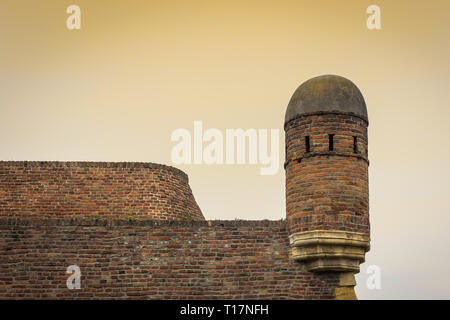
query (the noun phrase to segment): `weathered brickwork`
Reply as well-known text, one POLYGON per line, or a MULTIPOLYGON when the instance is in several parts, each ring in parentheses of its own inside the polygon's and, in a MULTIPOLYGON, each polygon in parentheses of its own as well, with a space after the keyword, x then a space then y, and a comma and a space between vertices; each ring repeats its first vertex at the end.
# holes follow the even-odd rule
POLYGON ((289 162, 322 153, 333 155, 338 155, 361 158, 367 160, 368 146, 367 139, 367 121, 355 116, 349 114, 337 113, 314 113, 309 115, 305 114, 285 124, 286 138, 286 161, 289 162), (310 151, 306 153, 304 138, 310 136, 310 151), (329 151, 329 134, 333 134, 333 151, 329 151), (357 147, 357 152, 354 152, 354 137, 356 137, 357 147))
POLYGON ((36 217, 23 215, 19 217, 0 217, 0 299, 217 299, 333 299, 339 282, 337 275, 332 273, 318 274, 303 271, 298 263, 288 258, 288 229, 286 221, 211 221, 195 222, 146 220, 135 221, 104 219, 64 219, 58 218, 40 219, 36 217), (74 264, 81 268, 81 289, 68 290, 66 268, 74 264))
POLYGON ((310 214, 312 215, 307 215, 297 218, 289 219, 289 227, 290 233, 318 230, 335 230, 357 232, 369 234, 370 232, 369 215, 358 216, 345 214, 310 214))
POLYGON ((187 175, 178 169, 158 164, 142 163, 51 162, 0 162, 0 299, 319 299, 354 298, 354 276, 370 247, 368 180, 367 131, 368 122, 365 102, 359 90, 350 80, 337 76, 325 75, 308 80, 298 88, 290 100, 285 116, 286 150, 286 221, 205 221, 189 186, 187 175), (75 265, 81 268, 81 289, 67 288, 67 267, 75 265))
POLYGON ((286 138, 286 210, 288 219, 294 219, 299 225, 293 224, 292 230, 302 231, 317 230, 341 230, 368 233, 369 228, 367 139, 367 120, 352 115, 341 113, 322 113, 318 114, 305 114, 285 124, 286 138), (309 139, 309 151, 308 146, 307 139, 309 139))
POLYGON ((0 216, 12 216, 28 214, 35 214, 41 217, 50 216, 62 217, 67 216, 94 215, 104 217, 128 217, 147 216, 154 219, 169 220, 205 220, 188 184, 188 178, 185 173, 175 168, 158 164, 146 163, 67 162, 10 162, 0 161, 0 216))

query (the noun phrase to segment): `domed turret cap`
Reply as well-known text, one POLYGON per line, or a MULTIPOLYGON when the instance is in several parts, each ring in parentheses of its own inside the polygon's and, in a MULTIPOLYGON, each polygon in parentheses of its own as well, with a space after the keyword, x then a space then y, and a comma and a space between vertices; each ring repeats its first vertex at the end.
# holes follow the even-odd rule
POLYGON ((304 114, 320 112, 341 112, 354 115, 362 118, 367 121, 368 119, 366 105, 363 97, 360 91, 353 82, 343 77, 335 75, 323 75, 311 79, 305 82, 298 87, 291 98, 286 111, 285 122, 286 123, 304 114))

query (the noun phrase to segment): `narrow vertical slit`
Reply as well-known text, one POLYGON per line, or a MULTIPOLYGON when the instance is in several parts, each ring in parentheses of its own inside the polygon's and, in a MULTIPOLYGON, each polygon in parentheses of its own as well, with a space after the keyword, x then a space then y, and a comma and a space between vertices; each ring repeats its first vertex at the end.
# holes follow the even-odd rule
POLYGON ((333 151, 334 149, 334 144, 333 137, 334 139, 334 134, 329 134, 329 151, 333 151))
POLYGON ((305 146, 306 152, 310 152, 310 138, 309 136, 305 136, 305 146))
POLYGON ((353 151, 354 153, 358 153, 357 142, 357 138, 355 135, 353 138, 353 151))

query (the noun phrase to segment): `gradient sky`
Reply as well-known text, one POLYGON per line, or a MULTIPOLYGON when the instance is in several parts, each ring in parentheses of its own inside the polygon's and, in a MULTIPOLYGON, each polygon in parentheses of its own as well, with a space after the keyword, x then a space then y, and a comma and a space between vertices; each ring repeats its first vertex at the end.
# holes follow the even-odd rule
MULTIPOLYGON (((449 254, 450 232, 450 112, 448 95, 450 91, 450 4, 448 0, 416 1, 397 0, 295 1, 229 1, 45 0, 1 0, 0 6, 0 160, 121 161, 138 161, 171 164, 171 133, 178 128, 193 130, 193 120, 202 120, 204 128, 280 129, 280 164, 284 161, 284 113, 291 95, 302 82, 317 75, 336 74, 349 78, 360 88, 366 100, 369 115, 370 203, 372 247, 358 277, 357 295, 362 299, 450 298, 449 254), (381 7, 382 30, 369 31, 366 27, 366 8, 373 3, 381 7), (81 7, 82 29, 71 31, 66 28, 66 9, 71 3, 81 7), (382 290, 369 290, 365 285, 368 265, 379 265, 382 273, 382 290)), ((189 165, 179 167, 188 173, 195 197, 207 219, 279 219, 285 217, 284 170, 273 176, 260 176, 259 165, 189 165)))

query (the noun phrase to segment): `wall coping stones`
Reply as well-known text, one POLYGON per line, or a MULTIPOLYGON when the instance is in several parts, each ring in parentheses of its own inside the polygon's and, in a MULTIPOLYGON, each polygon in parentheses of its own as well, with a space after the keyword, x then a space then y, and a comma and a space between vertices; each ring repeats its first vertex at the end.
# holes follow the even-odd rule
POLYGON ((0 161, 0 168, 3 166, 32 167, 34 168, 38 167, 47 168, 49 167, 54 168, 108 168, 139 169, 143 168, 148 169, 165 170, 178 175, 188 180, 188 175, 180 169, 170 166, 166 165, 148 162, 105 162, 83 161, 0 161))
POLYGON ((219 220, 197 221, 160 220, 148 219, 109 218, 94 216, 90 216, 66 218, 36 216, 30 215, 25 215, 20 217, 16 216, 12 217, 0 217, 0 225, 21 226, 27 226, 31 225, 40 226, 112 226, 131 226, 178 227, 182 226, 191 227, 222 227, 226 228, 233 227, 276 227, 284 229, 287 228, 287 220, 219 220))

